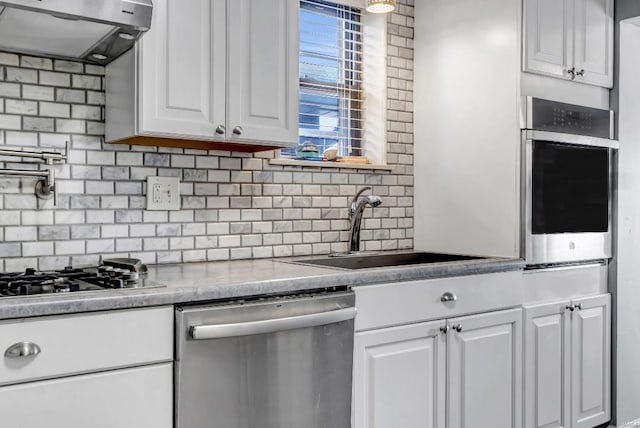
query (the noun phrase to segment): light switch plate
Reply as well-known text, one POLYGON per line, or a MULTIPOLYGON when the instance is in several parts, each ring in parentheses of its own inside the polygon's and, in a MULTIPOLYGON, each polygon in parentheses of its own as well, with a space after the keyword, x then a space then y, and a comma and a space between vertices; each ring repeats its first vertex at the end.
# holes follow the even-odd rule
POLYGON ((147 176, 147 201, 146 210, 180 210, 181 206, 180 189, 180 182, 179 178, 173 177, 161 177, 147 176))

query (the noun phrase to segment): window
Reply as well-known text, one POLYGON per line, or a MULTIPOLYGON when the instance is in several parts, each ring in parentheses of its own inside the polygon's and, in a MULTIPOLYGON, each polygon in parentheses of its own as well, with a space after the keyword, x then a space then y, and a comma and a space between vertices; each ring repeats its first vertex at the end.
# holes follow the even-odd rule
MULTIPOLYGON (((350 7, 319 0, 300 0, 300 67, 299 78, 300 84, 299 107, 299 144, 310 142, 317 146, 320 158, 326 149, 336 147, 339 156, 363 156, 363 94, 362 69, 363 35, 360 9, 350 7)), ((281 151, 284 156, 296 157, 296 149, 285 149, 281 151)))

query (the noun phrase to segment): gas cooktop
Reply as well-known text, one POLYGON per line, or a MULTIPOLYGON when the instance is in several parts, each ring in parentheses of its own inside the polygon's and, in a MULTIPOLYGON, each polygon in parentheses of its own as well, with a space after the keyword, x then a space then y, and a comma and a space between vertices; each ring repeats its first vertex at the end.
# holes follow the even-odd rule
POLYGON ((146 267, 139 262, 135 263, 109 262, 105 260, 101 266, 94 267, 76 268, 69 266, 61 270, 45 271, 40 271, 30 268, 18 273, 0 273, 0 297, 38 295, 52 293, 63 293, 85 291, 94 291, 119 289, 162 287, 164 285, 149 281, 146 277, 146 267))

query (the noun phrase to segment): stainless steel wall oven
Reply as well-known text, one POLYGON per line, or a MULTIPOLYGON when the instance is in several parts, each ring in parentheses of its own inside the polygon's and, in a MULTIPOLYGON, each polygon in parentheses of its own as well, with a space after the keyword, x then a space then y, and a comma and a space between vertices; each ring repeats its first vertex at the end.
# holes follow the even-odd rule
POLYGON ((611 257, 613 156, 619 144, 613 138, 613 112, 609 111, 533 98, 526 98, 523 117, 525 126, 522 132, 523 198, 522 215, 523 241, 523 253, 528 265, 541 265, 607 259, 611 257))

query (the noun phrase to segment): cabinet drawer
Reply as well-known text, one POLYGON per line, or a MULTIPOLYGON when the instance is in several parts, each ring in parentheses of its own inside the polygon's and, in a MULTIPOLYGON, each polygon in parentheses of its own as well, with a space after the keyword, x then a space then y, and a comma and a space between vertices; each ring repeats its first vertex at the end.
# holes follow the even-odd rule
POLYGON ((357 287, 354 288, 358 313, 355 323, 356 331, 413 323, 505 308, 519 306, 523 304, 523 284, 521 271, 465 276, 357 287), (441 297, 448 292, 455 296, 455 301, 442 302, 441 297))
POLYGON ((60 428, 123 428, 138 427, 171 428, 173 424, 172 363, 126 369, 9 386, 0 387, 0 412, 2 416, 3 426, 33 428, 37 427, 60 428))
POLYGON ((0 349, 2 361, 0 368, 0 385, 80 373, 172 360, 173 356, 173 311, 171 307, 105 312, 7 321, 0 324, 0 349), (13 358, 5 356, 6 350, 19 342, 30 342, 38 346, 41 352, 37 355, 13 358))

